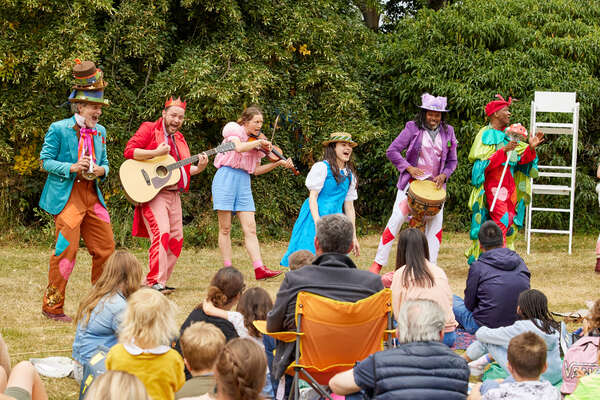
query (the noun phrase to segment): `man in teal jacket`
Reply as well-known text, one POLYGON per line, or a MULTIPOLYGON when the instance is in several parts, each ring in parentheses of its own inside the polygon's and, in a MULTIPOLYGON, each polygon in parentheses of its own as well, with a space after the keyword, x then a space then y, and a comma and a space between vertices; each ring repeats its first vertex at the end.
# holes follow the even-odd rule
POLYGON ((44 294, 42 312, 46 317, 63 322, 71 322, 71 318, 64 313, 65 292, 67 283, 74 266, 80 238, 83 237, 92 259, 92 284, 100 277, 104 264, 113 252, 115 247, 110 219, 97 179, 104 180, 109 172, 109 168, 106 151, 106 129, 97 122, 102 112, 102 106, 109 103, 103 97, 103 91, 106 84, 102 78, 102 72, 93 62, 76 60, 73 72, 75 79, 75 85, 69 99, 74 113, 73 117, 52 123, 45 137, 40 157, 42 168, 49 173, 40 200, 40 207, 54 216, 56 244, 50 259, 47 288, 44 294))

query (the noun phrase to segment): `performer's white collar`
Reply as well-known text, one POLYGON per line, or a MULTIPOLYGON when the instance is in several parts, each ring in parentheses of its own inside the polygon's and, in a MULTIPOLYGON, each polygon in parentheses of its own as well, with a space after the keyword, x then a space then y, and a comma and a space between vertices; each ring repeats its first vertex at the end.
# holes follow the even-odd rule
POLYGON ((85 123, 85 118, 78 113, 75 113, 74 115, 77 125, 79 125, 80 128, 82 128, 86 126, 85 123))
POLYGON ((126 351, 130 354, 135 356, 139 355, 143 353, 148 353, 158 355, 163 354, 169 351, 171 347, 164 345, 160 345, 156 347, 149 349, 143 349, 134 344, 133 340, 131 343, 127 343, 123 345, 126 351))

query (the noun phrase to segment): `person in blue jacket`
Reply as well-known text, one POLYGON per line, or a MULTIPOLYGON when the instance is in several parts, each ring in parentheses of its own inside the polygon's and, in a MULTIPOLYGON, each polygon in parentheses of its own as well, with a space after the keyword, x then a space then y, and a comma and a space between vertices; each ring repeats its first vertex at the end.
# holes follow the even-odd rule
POLYGON ((91 280, 93 285, 100 276, 104 263, 114 251, 115 245, 108 211, 98 184, 98 180, 104 180, 108 174, 109 170, 106 148, 106 129, 98 123, 103 107, 109 103, 103 96, 105 84, 102 73, 91 61, 77 62, 73 69, 75 84, 69 99, 74 115, 70 118, 52 123, 46 134, 40 155, 41 167, 49 173, 39 203, 40 207, 54 216, 55 226, 56 244, 51 256, 48 277, 48 284, 44 294, 42 310, 43 315, 51 319, 63 322, 72 322, 71 318, 64 313, 65 292, 69 277, 74 267, 80 239, 82 237, 92 258, 91 280))
POLYGON ((118 334, 127 304, 127 298, 141 287, 143 272, 141 265, 134 255, 125 250, 117 250, 110 257, 106 263, 102 274, 96 283, 80 303, 76 317, 77 328, 72 348, 72 356, 76 363, 76 378, 81 376, 80 372, 93 355, 102 347, 109 349, 118 343, 118 334))
POLYGON ((481 326, 492 328, 512 325, 517 319, 517 304, 520 293, 530 288, 530 273, 522 258, 514 251, 503 247, 503 232, 494 221, 488 220, 482 224, 478 234, 479 243, 483 252, 476 261, 472 263, 469 269, 466 285, 464 300, 457 296, 453 295, 453 310, 456 320, 467 331, 473 335, 481 326))

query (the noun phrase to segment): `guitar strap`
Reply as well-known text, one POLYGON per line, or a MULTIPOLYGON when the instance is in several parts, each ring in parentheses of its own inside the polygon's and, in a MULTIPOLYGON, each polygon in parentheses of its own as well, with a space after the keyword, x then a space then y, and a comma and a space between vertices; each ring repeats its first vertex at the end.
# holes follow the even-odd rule
POLYGON ((170 134, 172 135, 168 135, 168 136, 171 141, 175 151, 177 161, 181 161, 181 158, 178 151, 174 138, 174 134, 170 134))
MULTIPOLYGON (((175 161, 181 161, 181 157, 180 157, 176 143, 174 138, 174 134, 172 134, 167 136, 170 140, 175 151, 176 158, 177 160, 175 161)), ((185 171, 184 167, 180 167, 181 172, 183 181, 183 188, 187 187, 187 175, 185 171)), ((180 190, 182 190, 181 187, 180 190)))

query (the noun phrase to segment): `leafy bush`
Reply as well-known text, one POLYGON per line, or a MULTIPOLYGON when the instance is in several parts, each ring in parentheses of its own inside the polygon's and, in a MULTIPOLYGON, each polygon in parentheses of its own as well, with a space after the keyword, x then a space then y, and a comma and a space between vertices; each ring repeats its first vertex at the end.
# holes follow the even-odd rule
MULTIPOLYGON (((386 148, 407 121, 415 115, 422 91, 449 97, 449 122, 455 127, 459 143, 459 167, 448 184, 449 198, 445 212, 447 229, 465 229, 469 219, 466 204, 470 189, 467 156, 474 135, 484 122, 483 106, 497 93, 520 99, 513 107, 513 120, 528 124, 530 102, 535 90, 577 91, 581 109, 576 228, 593 231, 599 223, 592 178, 598 157, 599 33, 597 23, 600 5, 595 1, 469 0, 454 3, 438 11, 425 8, 401 20, 392 31, 379 35, 366 28, 354 3, 342 0, 255 1, 221 0, 133 0, 125 2, 106 0, 78 0, 69 3, 56 0, 7 1, 0 11, 0 165, 0 221, 9 228, 2 234, 26 239, 52 241, 46 219, 35 212, 46 174, 39 170, 37 159, 46 129, 51 122, 68 116, 67 109, 59 107, 69 95, 71 65, 75 58, 95 60, 104 69, 109 85, 105 93, 113 105, 103 110, 102 123, 107 127, 111 174, 103 186, 119 245, 146 243, 132 240, 129 231, 133 214, 120 189, 117 173, 125 143, 143 121, 157 119, 166 96, 181 95, 189 101, 184 132, 193 152, 216 146, 221 141, 220 127, 237 117, 244 106, 257 103, 265 110, 265 132, 270 138, 272 122, 279 113, 282 119, 274 140, 296 163, 303 176, 321 156, 321 141, 333 131, 347 130, 362 144, 355 153, 360 179, 357 209, 362 232, 372 232, 387 219, 395 195, 396 171, 384 156, 386 148), (35 228, 36 232, 24 236, 18 226, 35 228)), ((285 239, 307 192, 302 178, 280 169, 252 180, 260 235, 285 239)), ((184 196, 185 240, 199 246, 216 244, 216 218, 211 206, 210 189, 214 166, 193 179, 191 193, 184 196)), ((564 141, 553 139, 540 148, 540 158, 547 164, 560 163, 567 152, 564 141)), ((564 216, 540 214, 536 222, 559 226, 564 216)))
MULTIPOLYGON (((487 0, 457 2, 437 12, 423 8, 415 17, 402 20, 392 34, 380 36, 381 63, 373 79, 378 83, 375 96, 379 100, 371 111, 373 115, 386 116, 379 119, 388 137, 374 139, 368 153, 378 156, 362 158, 363 170, 370 171, 369 181, 384 198, 376 202, 370 202, 367 214, 386 219, 393 190, 390 186, 392 170, 382 157, 385 146, 414 113, 422 92, 448 96, 450 112, 448 121, 455 127, 459 145, 458 152, 459 166, 448 184, 449 200, 445 210, 446 224, 463 231, 470 222, 466 205, 470 191, 469 181, 471 165, 466 159, 474 137, 485 121, 484 106, 497 93, 519 99, 511 108, 513 121, 529 125, 530 105, 535 91, 576 91, 580 107, 580 123, 576 199, 576 228, 595 231, 598 224, 598 213, 593 181, 600 151, 598 123, 598 92, 600 88, 598 77, 600 33, 597 23, 600 7, 597 2, 557 0, 541 2, 533 0, 516 1, 487 0)), ((570 137, 548 137, 548 142, 540 147, 538 152, 542 165, 558 165, 570 163, 570 137)), ((566 215, 538 213, 534 215, 534 226, 568 227, 566 215)), ((549 206, 555 206, 566 198, 542 199, 549 206)))

